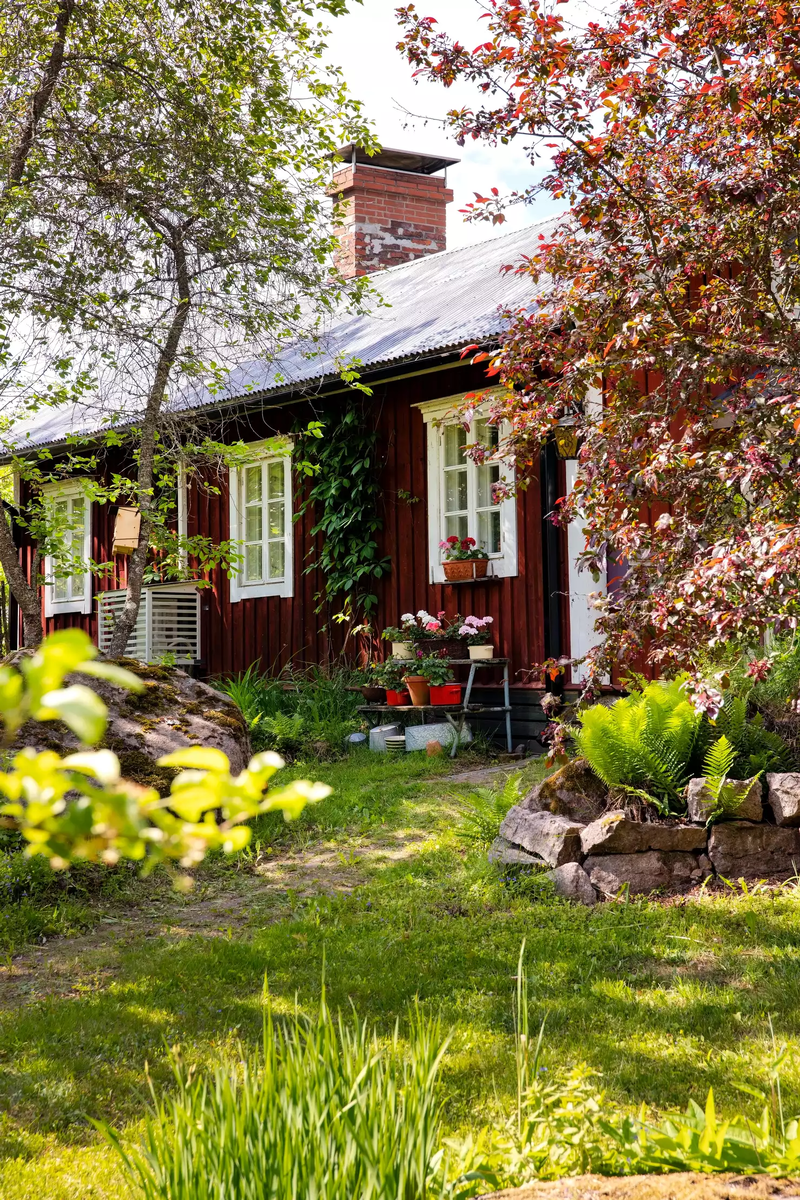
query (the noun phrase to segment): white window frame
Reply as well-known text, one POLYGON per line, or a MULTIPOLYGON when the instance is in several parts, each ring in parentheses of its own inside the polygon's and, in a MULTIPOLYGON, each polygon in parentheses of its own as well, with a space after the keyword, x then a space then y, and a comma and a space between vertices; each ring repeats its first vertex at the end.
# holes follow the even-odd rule
POLYGON ((56 598, 54 577, 55 565, 53 555, 45 556, 44 566, 45 586, 45 616, 49 617, 61 614, 78 613, 86 615, 92 612, 92 573, 89 566, 92 548, 92 503, 87 493, 85 481, 75 480, 45 485, 42 490, 46 504, 53 503, 59 500, 69 500, 79 496, 84 498, 84 519, 83 542, 81 557, 86 564, 86 568, 83 574, 84 585, 81 592, 62 599, 56 598))
MULTIPOLYGON (((282 462, 284 469, 284 497, 285 511, 284 544, 285 550, 283 579, 246 582, 243 577, 244 563, 230 579, 230 598, 232 603, 251 598, 274 596, 289 597, 293 596, 293 526, 291 456, 292 440, 285 438, 286 453, 274 453, 275 440, 248 444, 249 457, 246 466, 282 462)), ((230 515, 230 539, 239 546, 243 547, 244 517, 244 506, 242 501, 243 471, 236 466, 229 469, 230 515)))
MULTIPOLYGON (((464 404, 465 393, 416 405, 421 412, 427 433, 429 574, 430 583, 446 583, 439 543, 446 538, 445 513, 444 426, 450 424, 459 424, 459 418, 453 411, 464 404)), ((489 556, 488 575, 498 578, 511 577, 518 575, 517 509, 516 498, 512 496, 500 504, 501 552, 489 556)), ((477 467, 468 460, 468 535, 477 539, 477 467)), ((513 463, 501 459, 500 479, 513 484, 514 476, 513 463)), ((487 416, 489 405, 484 404, 475 409, 477 419, 487 416)), ((499 431, 501 440, 508 432, 508 423, 502 422, 499 431)))

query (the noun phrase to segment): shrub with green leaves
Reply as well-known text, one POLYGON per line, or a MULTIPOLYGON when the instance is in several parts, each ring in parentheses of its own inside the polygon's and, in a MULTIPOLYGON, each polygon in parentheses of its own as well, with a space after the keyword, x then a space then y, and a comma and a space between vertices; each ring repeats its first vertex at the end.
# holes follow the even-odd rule
POLYGON ((135 1196, 145 1200, 198 1200, 224 1197, 259 1200, 311 1197, 321 1200, 423 1200, 440 1136, 441 1107, 436 1080, 445 1046, 437 1024, 414 1013, 406 1050, 402 1048, 398 1026, 389 1040, 379 1041, 375 1033, 353 1016, 334 1018, 323 996, 317 1014, 309 1021, 297 1012, 281 1020, 267 1006, 262 1053, 222 1063, 210 1074, 193 1074, 174 1061, 176 1088, 164 1097, 153 1095, 154 1107, 146 1119, 143 1144, 131 1150, 108 1125, 101 1128, 121 1157, 135 1196))
POLYGON ((346 667, 327 669, 311 667, 304 671, 287 670, 276 676, 260 673, 255 663, 246 672, 217 682, 216 686, 239 705, 248 724, 253 748, 274 750, 292 757, 333 757, 344 752, 347 736, 359 727, 357 707, 362 701, 360 694, 352 689, 362 682, 361 674, 346 667))

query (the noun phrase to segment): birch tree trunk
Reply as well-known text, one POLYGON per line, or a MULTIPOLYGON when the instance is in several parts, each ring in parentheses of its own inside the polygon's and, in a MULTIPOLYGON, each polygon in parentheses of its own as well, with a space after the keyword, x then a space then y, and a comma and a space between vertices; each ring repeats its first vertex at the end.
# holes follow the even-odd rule
POLYGON ((190 308, 191 298, 186 253, 180 230, 170 226, 172 252, 175 265, 178 290, 178 300, 165 342, 158 358, 141 428, 138 456, 137 490, 141 515, 139 542, 129 559, 126 602, 116 618, 111 637, 108 653, 111 658, 123 657, 138 617, 144 574, 147 564, 152 525, 154 461, 159 419, 171 372, 176 360, 190 308))

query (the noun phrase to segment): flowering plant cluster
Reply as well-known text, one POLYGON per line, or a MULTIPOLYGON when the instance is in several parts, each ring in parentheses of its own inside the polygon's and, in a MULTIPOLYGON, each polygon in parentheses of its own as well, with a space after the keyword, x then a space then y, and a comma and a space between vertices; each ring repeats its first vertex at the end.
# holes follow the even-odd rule
POLYGON ((478 618, 474 616, 467 616, 458 631, 459 636, 464 637, 470 645, 480 645, 488 643, 491 639, 491 632, 489 628, 493 623, 493 618, 489 616, 478 618))
POLYGON ((455 625, 462 621, 459 615, 452 621, 448 621, 444 611, 439 611, 435 616, 422 609, 415 614, 407 613, 402 615, 400 627, 388 627, 383 631, 382 636, 385 640, 412 642, 452 636, 455 625))
POLYGON ((443 561, 458 561, 478 559, 488 559, 489 555, 487 551, 478 546, 475 538, 467 537, 461 539, 455 535, 452 535, 445 540, 439 542, 439 548, 443 553, 443 561))

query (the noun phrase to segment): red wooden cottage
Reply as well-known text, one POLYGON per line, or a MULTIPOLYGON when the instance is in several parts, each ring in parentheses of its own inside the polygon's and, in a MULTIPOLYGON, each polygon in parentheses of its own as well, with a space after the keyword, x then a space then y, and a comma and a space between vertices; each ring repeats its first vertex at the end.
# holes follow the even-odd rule
MULTIPOLYGON (((333 185, 348 203, 339 263, 350 275, 371 273, 383 303, 334 323, 327 334, 328 356, 307 357, 301 348, 274 364, 247 363, 232 375, 225 394, 193 399, 193 417, 204 408, 210 434, 232 442, 241 439, 253 448, 249 463, 217 480, 217 494, 191 482, 178 490, 177 513, 180 532, 240 543, 243 567, 233 580, 219 569, 207 574, 211 587, 199 589, 189 582, 148 587, 131 650, 144 659, 172 651, 206 677, 241 671, 256 662, 267 670, 327 661, 335 647, 317 609, 324 579, 305 571, 313 513, 292 521, 301 482, 292 478, 291 457, 272 455, 259 444, 323 410, 330 415, 348 396, 336 360, 359 360, 360 379, 370 386, 382 486, 380 553, 391 558, 391 571, 377 583, 376 628, 398 623, 401 614, 421 610, 492 616, 497 654, 509 657, 514 741, 531 741, 542 727, 541 680, 530 668, 550 656, 585 652, 592 640, 592 620, 585 596, 598 585, 571 569, 583 538, 578 528, 560 534, 545 517, 574 479, 575 461, 559 459, 555 444, 542 451, 538 480, 514 498, 495 504, 491 487, 502 467, 476 465, 464 456, 465 431, 456 420, 438 425, 464 394, 487 384, 482 369, 461 359, 464 346, 494 347, 503 328, 500 309, 532 303, 530 280, 500 270, 529 250, 540 229, 532 227, 470 247, 445 249, 445 207, 452 199, 445 173, 457 160, 386 150, 370 159, 348 146, 333 185), (475 537, 491 555, 486 580, 449 584, 444 577, 438 542, 453 533, 475 537)), ((103 644, 103 622, 125 593, 124 520, 113 506, 88 503, 79 478, 59 486, 54 501, 72 530, 74 554, 115 565, 105 576, 80 571, 44 584, 47 630, 79 624, 103 644)), ((71 434, 95 431, 85 413, 56 411, 24 429, 26 445, 58 454, 71 434)), ((500 682, 497 675, 475 695, 489 699, 500 682)), ((23 544, 20 553, 30 569, 31 547, 23 544)))

